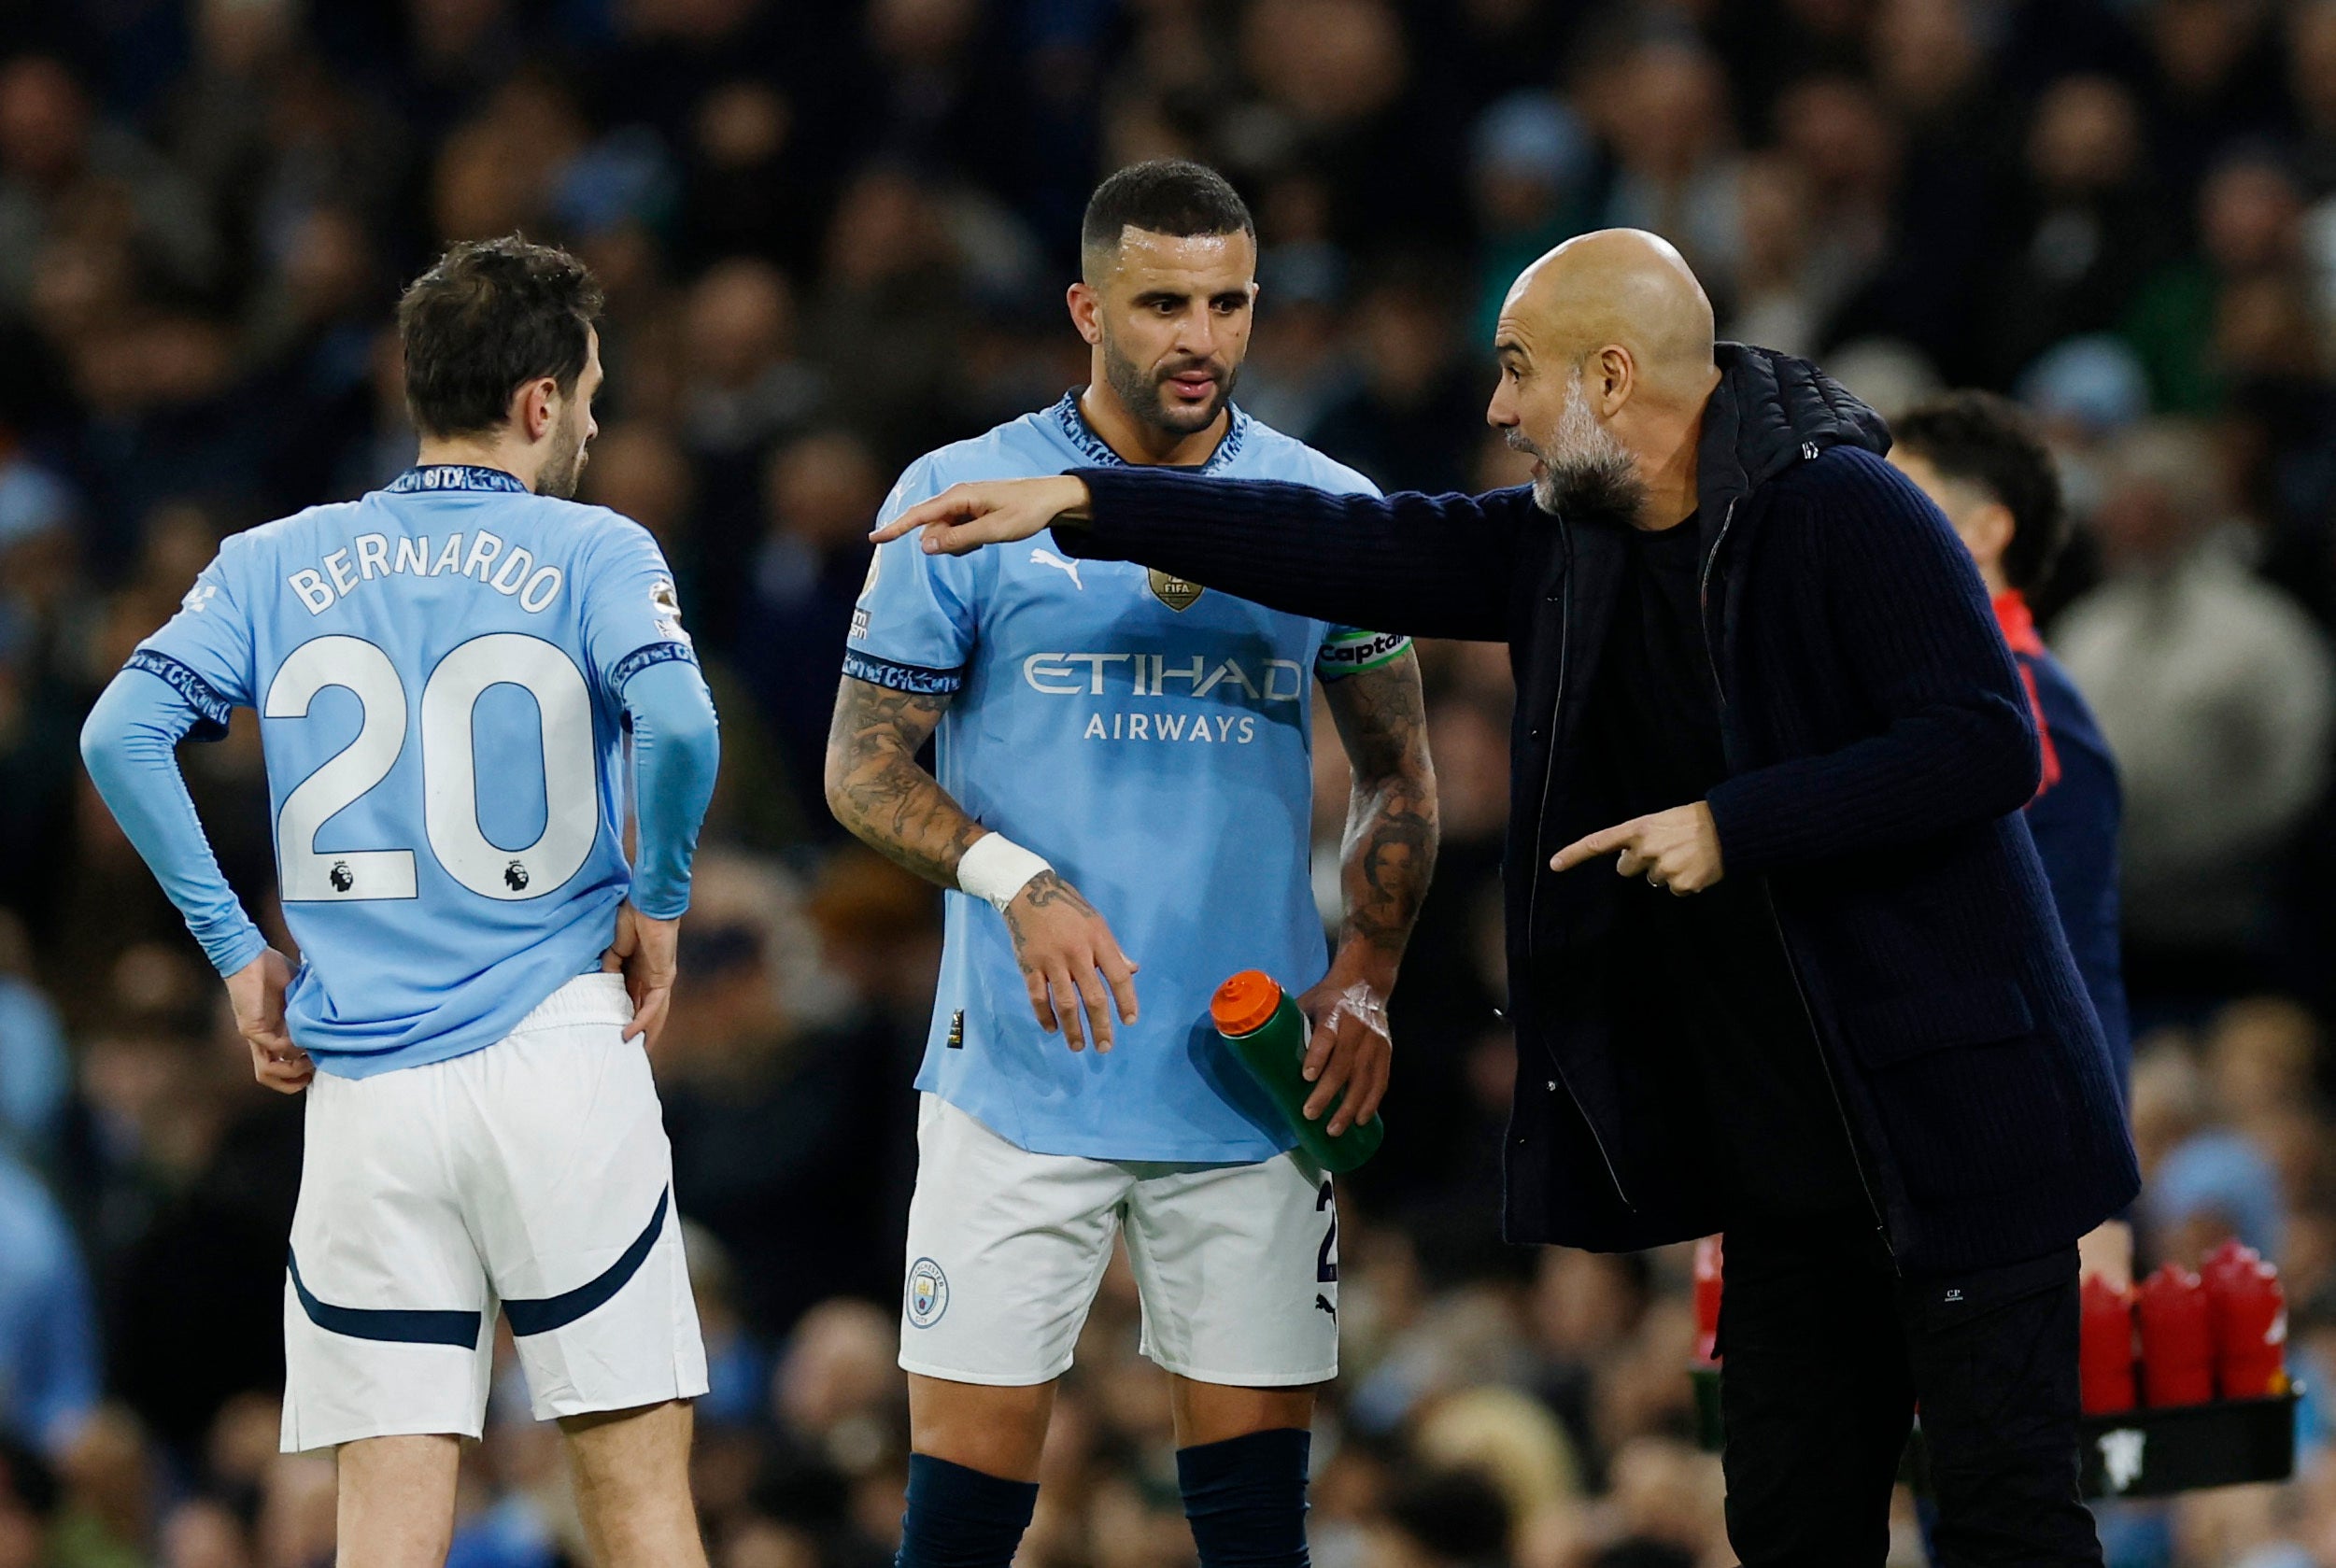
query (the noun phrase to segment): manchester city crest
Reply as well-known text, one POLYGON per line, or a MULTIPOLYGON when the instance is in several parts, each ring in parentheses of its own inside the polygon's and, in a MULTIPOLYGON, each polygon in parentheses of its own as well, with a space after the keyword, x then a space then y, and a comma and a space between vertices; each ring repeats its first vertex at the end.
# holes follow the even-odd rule
POLYGON ((1148 572, 1149 586, 1155 597, 1171 610, 1181 614, 1199 599, 1205 590, 1200 585, 1177 577, 1158 569, 1150 569, 1148 572))
POLYGON ((948 1306, 949 1287, 942 1268, 931 1258, 920 1258, 912 1264, 908 1274, 906 1313, 911 1323, 917 1328, 928 1328, 941 1320, 948 1306))

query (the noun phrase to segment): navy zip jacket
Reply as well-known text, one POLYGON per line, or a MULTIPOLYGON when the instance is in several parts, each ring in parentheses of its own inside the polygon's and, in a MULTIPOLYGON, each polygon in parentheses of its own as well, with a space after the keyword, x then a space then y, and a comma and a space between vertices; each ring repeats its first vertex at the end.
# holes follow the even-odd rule
MULTIPOLYGON (((1880 418, 1805 360, 1723 343, 1697 458, 1706 638, 1719 693, 1728 778, 1707 795, 1730 878, 1760 880, 1858 1151, 1868 1202, 1902 1271, 1938 1275, 2028 1259, 2068 1244, 2131 1200, 2140 1180, 2102 1033, 2073 961, 2021 809, 2038 789, 2041 755, 2026 693, 1974 566, 1940 513, 1883 459, 1889 437, 1880 418)), ((1157 469, 1081 470, 1094 500, 1092 522, 1054 530, 1067 554, 1139 561, 1291 613, 1427 636, 1508 642, 1517 687, 1506 883, 1510 995, 1520 1074, 1506 1151, 1505 1232, 1510 1240, 1628 1250, 1686 1239, 1724 1226, 1728 1195, 1705 1180, 1673 1088, 1633 1045, 1630 999, 1607 996, 1595 964, 1620 883, 1608 859, 1553 875, 1550 855, 1607 823, 1585 798, 1582 720, 1625 545, 1616 532, 1541 513, 1526 487, 1469 496, 1336 497, 1294 485, 1206 480, 1157 469)))

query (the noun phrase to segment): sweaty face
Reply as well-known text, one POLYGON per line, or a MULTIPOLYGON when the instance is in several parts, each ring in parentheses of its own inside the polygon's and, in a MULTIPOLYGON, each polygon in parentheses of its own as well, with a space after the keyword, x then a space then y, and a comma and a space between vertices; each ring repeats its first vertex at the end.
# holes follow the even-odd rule
POLYGON ((1635 509, 1645 491, 1632 454, 1597 418, 1586 397, 1579 366, 1569 375, 1563 405, 1550 427, 1536 435, 1529 434, 1522 420, 1504 431, 1508 445, 1536 459, 1534 487, 1536 504, 1549 514, 1590 505, 1635 509))
POLYGON ((1219 417, 1229 399, 1247 349, 1253 317, 1255 247, 1247 234, 1169 236, 1130 229, 1093 286, 1098 298, 1096 317, 1106 382, 1132 417, 1163 431, 1182 435, 1204 431, 1219 417))

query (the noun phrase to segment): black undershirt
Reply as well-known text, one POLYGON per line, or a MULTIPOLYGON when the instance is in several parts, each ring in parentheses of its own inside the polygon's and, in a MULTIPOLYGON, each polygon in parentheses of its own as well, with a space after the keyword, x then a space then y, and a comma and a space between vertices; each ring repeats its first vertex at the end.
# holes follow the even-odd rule
MULTIPOLYGON (((1694 896, 1678 897, 1635 878, 1620 890, 1615 951, 1620 957, 1616 1017, 1645 1019, 1648 1041, 1667 1044, 1699 1096, 1718 1174, 1729 1184, 1731 1210, 1747 1217, 1835 1211, 1863 1202, 1847 1130, 1762 884, 1723 876, 1721 883, 1694 896)), ((1619 790, 1621 820, 1699 801, 1726 776, 1716 687, 1701 622, 1699 532, 1692 518, 1658 533, 1627 529, 1625 560, 1607 637, 1590 695, 1587 739, 1619 790)))

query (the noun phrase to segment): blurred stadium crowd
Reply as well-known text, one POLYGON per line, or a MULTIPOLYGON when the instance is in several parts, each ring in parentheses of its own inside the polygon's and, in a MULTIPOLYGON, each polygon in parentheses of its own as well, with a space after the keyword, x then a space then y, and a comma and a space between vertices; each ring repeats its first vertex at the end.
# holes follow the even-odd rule
MULTIPOLYGON (((1516 266, 1570 232, 1628 222, 1673 236, 1712 288, 1726 334, 1816 356, 1886 412, 1950 383, 2013 388, 2047 421, 2085 530, 2041 609, 2122 759, 2145 1264, 2241 1235, 2285 1267, 2302 1377, 2336 1379, 2335 803, 2329 791, 2336 530, 2336 0, 73 0, 0 8, 0 1568, 311 1568, 331 1555, 331 1462, 275 1455, 283 1248, 299 1171, 300 1107, 256 1090, 196 949, 79 774, 73 738, 86 704, 230 530, 385 482, 411 457, 388 304, 445 241, 517 230, 573 246, 607 284, 606 388, 584 496, 640 519, 672 556, 724 717, 725 767, 660 1071, 716 1375, 701 1415, 701 1497, 722 1568, 873 1568, 889 1558, 903 1476, 904 1394, 891 1361, 917 1056, 940 939, 930 893, 839 838, 818 798, 819 756, 870 517, 907 458, 1057 397, 1086 367, 1062 310, 1079 210, 1097 174, 1144 155, 1201 156, 1236 176, 1260 216, 1265 292, 1241 403, 1393 487, 1486 487, 1519 477, 1481 426, 1490 318, 1516 266)), ((1318 1438, 1313 1546, 1325 1568, 1616 1568, 1725 1563, 1716 1463, 1692 1447, 1686 1260, 1506 1250, 1492 1230, 1508 1067, 1494 873, 1504 811, 1508 679, 1501 649, 1424 649, 1448 841, 1395 1009, 1398 1068, 1387 1149, 1345 1203, 1345 1370, 1318 1438)), ((1112 1274, 1061 1406, 1027 1561, 1037 1568, 1177 1568, 1187 1561, 1160 1376, 1136 1359, 1132 1287, 1112 1274)), ((2336 1408, 2314 1396, 2298 1481, 2105 1515, 2116 1564, 2336 1568, 2336 1408)), ((503 1398, 466 1490, 457 1568, 535 1568, 577 1551, 554 1438, 503 1398)), ((248 715, 188 770, 229 875, 277 932, 256 732, 248 715)), ((1344 799, 1334 747, 1323 762, 1326 831, 1344 799)))

